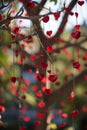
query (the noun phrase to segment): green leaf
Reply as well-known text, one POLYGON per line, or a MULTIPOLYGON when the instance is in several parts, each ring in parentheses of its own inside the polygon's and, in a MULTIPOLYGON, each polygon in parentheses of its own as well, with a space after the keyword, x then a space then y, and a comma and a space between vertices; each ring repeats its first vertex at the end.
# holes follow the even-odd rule
POLYGON ((50 2, 55 2, 53 3, 57 4, 57 0, 50 0, 50 2))

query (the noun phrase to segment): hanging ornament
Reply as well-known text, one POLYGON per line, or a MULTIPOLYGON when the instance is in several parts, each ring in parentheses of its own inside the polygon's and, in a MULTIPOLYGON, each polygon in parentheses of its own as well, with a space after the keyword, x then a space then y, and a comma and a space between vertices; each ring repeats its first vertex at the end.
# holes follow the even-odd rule
POLYGON ((73 68, 76 68, 77 70, 81 70, 81 66, 79 62, 80 61, 75 61, 71 64, 73 64, 73 68))
POLYGON ((17 77, 13 76, 11 78, 10 76, 10 80, 12 83, 16 83, 17 79, 17 77))
POLYGON ((39 52, 40 48, 39 40, 38 40, 37 36, 32 36, 33 42, 26 42, 26 40, 21 40, 19 43, 23 50, 27 52, 28 54, 33 55, 39 52))
POLYGON ((74 31, 76 32, 72 32, 71 35, 74 39, 79 39, 81 35, 81 32, 79 31, 74 31))
POLYGON ((39 40, 37 37, 37 35, 33 35, 33 33, 35 33, 34 27, 26 28, 28 27, 20 27, 22 26, 18 24, 16 20, 11 20, 10 24, 9 25, 10 28, 12 32, 12 37, 13 35, 15 41, 15 37, 18 37, 20 39, 24 37, 28 37, 23 40, 20 40, 19 43, 22 49, 28 53, 28 54, 32 55, 38 53, 40 49, 40 45, 39 40))
POLYGON ((2 105, 0 105, 0 112, 3 113, 5 112, 5 107, 2 105))
POLYGON ((75 110, 71 111, 71 113, 72 117, 76 118, 77 116, 78 118, 79 112, 76 110, 75 110))
POLYGON ((45 103, 43 101, 39 101, 41 102, 38 102, 38 107, 41 108, 45 107, 45 103))
POLYGON ((83 0, 79 0, 78 3, 81 7, 85 2, 83 0))
POLYGON ((43 22, 46 23, 49 21, 49 16, 44 16, 42 19, 43 22))
POLYGON ((50 81, 54 83, 58 78, 59 77, 55 74, 51 74, 48 78, 50 81))
POLYGON ((52 92, 52 88, 49 87, 48 89, 47 86, 45 87, 43 87, 42 90, 45 94, 50 95, 52 92))

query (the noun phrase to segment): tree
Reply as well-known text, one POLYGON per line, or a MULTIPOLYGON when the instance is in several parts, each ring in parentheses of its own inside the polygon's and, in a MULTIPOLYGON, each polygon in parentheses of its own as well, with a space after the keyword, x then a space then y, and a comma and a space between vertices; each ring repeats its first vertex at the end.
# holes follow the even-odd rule
MULTIPOLYGON (((1 33, 0 42, 0 46, 4 54, 6 47, 8 52, 11 51, 10 54, 12 54, 12 59, 9 63, 7 59, 7 66, 0 60, 1 67, 0 71, 1 75, 1 83, 4 84, 4 81, 7 81, 5 85, 7 86, 11 86, 12 94, 18 98, 19 104, 19 108, 21 101, 27 101, 27 86, 31 83, 22 75, 25 70, 29 73, 32 71, 36 72, 35 78, 38 82, 38 90, 36 87, 36 91, 33 96, 30 92, 30 94, 36 99, 37 109, 37 116, 39 121, 35 123, 37 127, 35 129, 42 130, 49 129, 46 123, 48 117, 48 112, 49 112, 48 108, 53 104, 58 101, 62 104, 64 105, 64 102, 61 101, 64 100, 64 97, 68 98, 68 102, 72 102, 72 110, 70 107, 69 115, 70 113, 73 119, 78 116, 81 109, 78 111, 79 107, 73 107, 74 101, 78 98, 77 94, 74 89, 75 89, 76 85, 84 81, 84 86, 86 85, 87 75, 87 52, 86 43, 85 45, 87 39, 83 29, 79 23, 78 25, 78 20, 79 14, 77 8, 76 11, 72 10, 74 6, 78 6, 82 9, 86 2, 82 0, 83 1, 72 0, 68 5, 66 2, 60 3, 56 0, 51 0, 48 2, 56 6, 58 3, 59 7, 55 10, 46 7, 45 4, 48 0, 42 0, 41 2, 24 0, 17 0, 19 1, 13 0, 15 1, 8 1, 5 3, 1 0, 0 15, 0 27, 1 33), (59 23, 59 26, 55 33, 52 32, 55 30, 50 30, 50 24, 53 24, 52 21, 49 25, 49 29, 45 31, 45 27, 44 25, 48 24, 51 19, 52 18, 59 23), (66 31, 65 27, 68 22, 68 18, 69 16, 73 17, 74 15, 76 23, 73 27, 71 31, 66 31), (3 68, 6 74, 10 73, 8 77, 8 74, 4 80, 1 72, 3 68), (30 26, 24 25, 24 22, 26 25, 28 21, 30 26), (30 64, 36 68, 32 68, 29 64, 30 64), (55 86, 59 86, 56 89, 55 86), (26 63, 27 65, 23 65, 26 63), (60 19, 60 24, 59 22, 60 19), (28 65, 28 69, 27 68, 28 65)), ((87 112, 87 108, 85 104, 83 109, 83 111, 87 112)), ((1 111, 3 114, 3 106, 1 106, 1 111)), ((62 112, 62 118, 66 118, 62 112)), ((64 124, 61 124, 59 128, 63 127, 64 124)), ((87 92, 85 88, 85 97, 87 92)))

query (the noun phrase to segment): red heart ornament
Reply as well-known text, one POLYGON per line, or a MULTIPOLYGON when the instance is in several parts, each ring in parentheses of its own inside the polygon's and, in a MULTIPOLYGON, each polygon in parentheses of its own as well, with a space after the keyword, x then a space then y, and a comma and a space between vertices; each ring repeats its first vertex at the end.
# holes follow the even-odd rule
POLYGON ((38 74, 37 77, 38 80, 41 81, 42 81, 45 76, 43 73, 42 74, 38 74))
POLYGON ((3 18, 1 14, 0 15, 0 21, 4 19, 3 18))
POLYGON ((59 126, 59 128, 64 128, 66 125, 65 121, 63 124, 62 122, 59 126))
POLYGON ((24 116, 24 120, 25 122, 29 122, 30 121, 30 117, 26 116, 25 118, 24 116))
POLYGON ((45 105, 45 103, 41 101, 41 102, 38 103, 38 107, 41 108, 43 108, 45 105))
POLYGON ((40 121, 36 121, 34 124, 34 126, 38 126, 42 123, 40 121))
POLYGON ((47 68, 48 64, 44 62, 41 62, 40 66, 42 67, 40 68, 44 68, 42 69, 47 68))
POLYGON ((15 83, 17 79, 18 78, 14 76, 13 75, 10 79, 11 82, 15 83))
POLYGON ((5 107, 1 105, 0 106, 0 112, 4 113, 5 111, 5 107))
POLYGON ((13 31, 13 33, 18 34, 20 30, 20 28, 19 27, 15 27, 13 31))
POLYGON ((53 35, 52 34, 52 30, 48 31, 45 33, 49 36, 53 35))
POLYGON ((42 97, 42 93, 40 92, 36 92, 36 96, 38 97, 42 97))
POLYGON ((67 113, 63 113, 62 115, 61 113, 61 118, 64 119, 68 118, 68 114, 67 113))
POLYGON ((51 46, 47 46, 46 49, 50 54, 53 50, 53 47, 51 46))
POLYGON ((84 1, 78 1, 78 3, 81 7, 84 3, 84 1))
POLYGON ((26 127, 22 126, 21 127, 20 125, 19 130, 26 130, 26 127))
POLYGON ((44 117, 44 113, 42 113, 38 112, 37 115, 37 116, 39 119, 43 119, 44 117))
POLYGON ((51 70, 47 70, 48 73, 51 73, 51 70))
POLYGON ((78 32, 80 29, 80 25, 78 23, 76 26, 75 24, 75 28, 78 32))
POLYGON ((79 70, 80 70, 81 67, 79 62, 78 61, 74 61, 76 62, 73 62, 73 68, 75 68, 79 70))
POLYGON ((57 79, 58 78, 57 75, 53 74, 55 75, 51 75, 47 78, 52 82, 55 82, 57 79))
POLYGON ((27 2, 27 6, 29 9, 33 9, 35 7, 35 3, 31 1, 29 1, 27 2))
POLYGON ((47 23, 49 20, 49 16, 44 16, 42 20, 43 22, 47 23))
POLYGON ((43 87, 42 90, 45 94, 50 95, 52 92, 52 88, 49 88, 43 87))
POLYGON ((70 102, 74 101, 73 100, 73 99, 70 95, 70 98, 69 96, 67 100, 70 102))
POLYGON ((81 32, 79 31, 74 31, 76 32, 72 32, 71 35, 73 38, 78 39, 80 38, 81 34, 81 32))
POLYGON ((24 94, 21 98, 23 99, 21 100, 25 100, 26 98, 26 96, 24 94))
POLYGON ((32 36, 29 36, 28 38, 28 42, 33 42, 33 40, 32 36))
POLYGON ((32 61, 36 60, 36 55, 31 55, 30 58, 32 61))
POLYGON ((78 17, 78 12, 75 12, 75 15, 77 19, 78 17))
POLYGON ((72 117, 77 117, 79 113, 77 110, 73 110, 71 113, 72 117))
POLYGON ((59 16, 60 18, 60 13, 58 12, 59 13, 54 13, 54 16, 55 20, 58 20, 59 16))

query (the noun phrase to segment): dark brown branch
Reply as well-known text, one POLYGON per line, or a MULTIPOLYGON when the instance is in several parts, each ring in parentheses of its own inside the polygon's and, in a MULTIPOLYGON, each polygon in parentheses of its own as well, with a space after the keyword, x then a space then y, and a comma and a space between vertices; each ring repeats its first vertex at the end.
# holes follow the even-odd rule
MULTIPOLYGON (((47 44, 47 40, 48 38, 44 35, 42 30, 40 24, 39 20, 37 18, 37 21, 33 19, 33 23, 36 24, 38 33, 39 36, 43 45, 45 44, 46 45, 47 44)), ((60 36, 62 33, 66 24, 66 22, 65 22, 68 17, 68 15, 69 15, 66 11, 63 17, 63 19, 57 32, 55 36, 56 37, 60 37, 60 36), (62 30, 62 32, 59 31, 62 30)), ((71 12, 72 9, 75 5, 77 1, 78 0, 74 0, 73 2, 72 0, 69 6, 71 12)), ((54 41, 54 37, 53 37, 49 40, 54 41)), ((55 42, 50 43, 52 44, 55 42)))
POLYGON ((37 34, 35 33, 31 33, 33 34, 30 34, 27 36, 21 37, 23 38, 18 38, 10 42, 6 42, 0 41, 0 46, 7 46, 13 44, 17 43, 15 42, 20 42, 22 40, 26 40, 24 39, 29 38, 29 36, 33 36, 37 34))
POLYGON ((72 47, 77 47, 84 51, 87 51, 87 49, 86 48, 81 46, 83 44, 85 44, 83 43, 87 41, 87 38, 84 39, 77 43, 71 43, 68 41, 64 41, 64 40, 62 41, 66 44, 62 47, 60 47, 53 51, 55 52, 59 51, 65 48, 72 47))
MULTIPOLYGON (((67 94, 71 92, 73 89, 73 79, 71 80, 62 86, 61 87, 61 88, 57 90, 46 98, 46 108, 50 106, 56 102, 59 101, 59 102, 63 99, 66 94, 67 92, 67 94), (62 94, 62 95, 61 96, 61 94, 62 94)), ((75 84, 76 86, 79 82, 80 83, 84 81, 84 76, 86 75, 87 77, 87 70, 84 70, 84 71, 80 73, 80 74, 75 77, 74 76, 75 84)), ((75 87, 75 86, 74 85, 74 87, 75 87)))
POLYGON ((37 9, 37 10, 38 15, 43 8, 47 0, 42 0, 40 4, 38 4, 37 9))
POLYGON ((2 4, 0 8, 1 11, 4 7, 5 8, 8 7, 11 2, 10 0, 6 5, 5 5, 3 1, 0 3, 2 4))
MULTIPOLYGON (((67 22, 65 22, 67 19, 69 15, 70 14, 66 12, 63 17, 63 19, 58 30, 57 34, 55 36, 59 37, 63 31, 67 22), (59 31, 62 30, 61 32, 59 31)), ((68 7, 69 7, 70 11, 71 11, 77 2, 79 0, 72 0, 68 7)))
POLYGON ((0 22, 0 26, 4 25, 2 24, 7 24, 9 22, 14 19, 20 19, 33 20, 34 19, 35 20, 39 19, 38 20, 43 17, 48 15, 52 15, 53 14, 62 12, 63 10, 56 12, 51 12, 41 15, 34 15, 27 17, 26 17, 19 15, 15 14, 17 15, 13 17, 8 17, 8 18, 1 21, 0 22))

